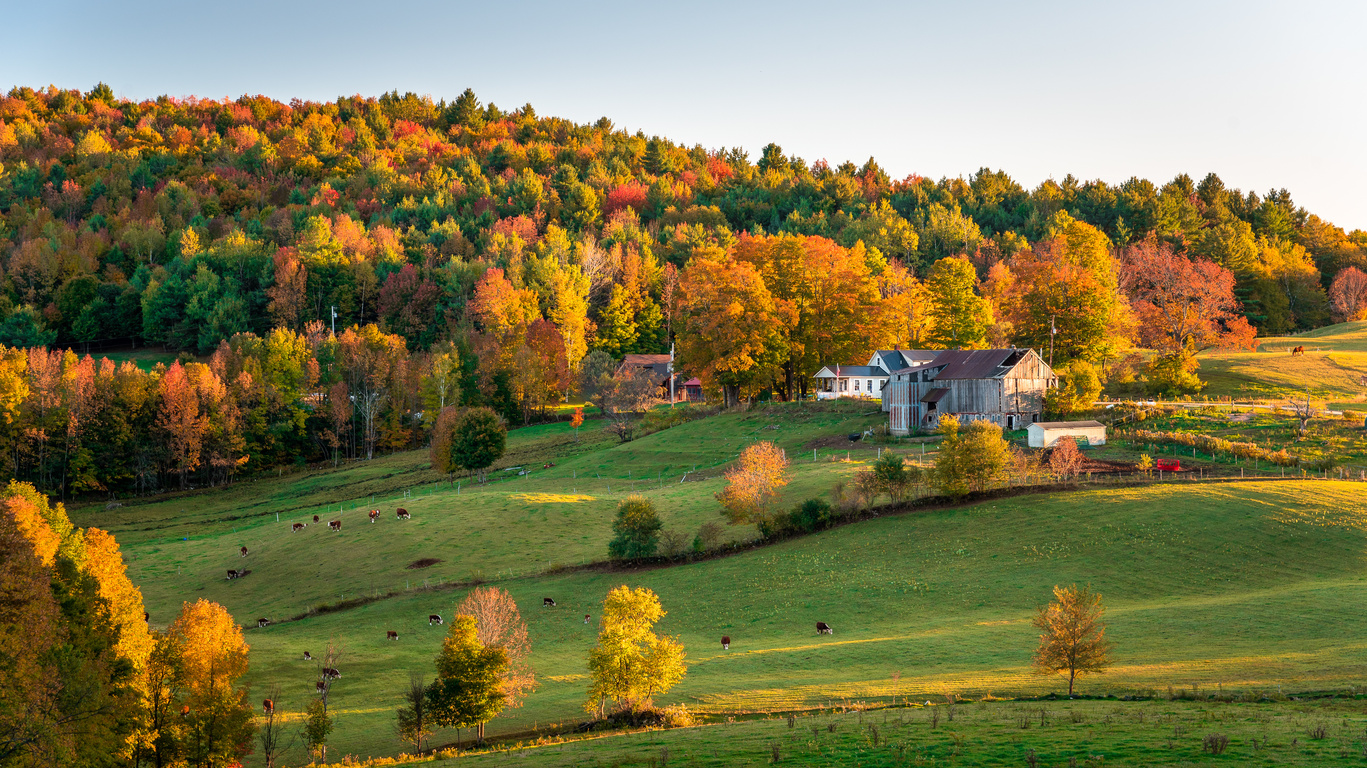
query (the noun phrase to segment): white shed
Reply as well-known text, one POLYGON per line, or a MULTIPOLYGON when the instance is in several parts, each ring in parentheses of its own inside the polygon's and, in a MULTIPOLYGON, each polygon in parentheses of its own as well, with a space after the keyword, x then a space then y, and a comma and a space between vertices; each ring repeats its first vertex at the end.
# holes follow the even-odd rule
POLYGON ((1106 426, 1096 421, 1075 421, 1071 422, 1040 422, 1029 424, 1027 428, 1029 448, 1051 448, 1061 437, 1072 437, 1079 446, 1091 445, 1093 446, 1104 445, 1106 441, 1106 426))

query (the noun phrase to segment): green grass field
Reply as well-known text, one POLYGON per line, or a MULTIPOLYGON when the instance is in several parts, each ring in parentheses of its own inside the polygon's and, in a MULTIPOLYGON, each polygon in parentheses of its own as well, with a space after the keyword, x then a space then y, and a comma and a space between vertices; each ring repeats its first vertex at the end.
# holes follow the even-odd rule
MULTIPOLYGON (((535 746, 513 753, 520 766, 761 766, 775 763, 811 766, 1028 766, 1032 755, 1040 766, 1128 766, 1141 767, 1206 765, 1285 766, 1360 765, 1367 742, 1361 702, 1349 700, 1288 703, 1226 703, 1167 700, 1136 702, 1090 701, 975 702, 950 706, 938 696, 936 705, 800 715, 606 737, 535 746), (1206 738, 1221 735, 1229 740, 1219 758, 1205 751, 1206 738)), ((507 752, 491 752, 438 761, 437 765, 500 765, 510 763, 507 752)))
MULTIPOLYGON (((279 623, 249 630, 253 695, 279 683, 279 706, 295 713, 309 701, 318 667, 301 656, 337 644, 343 677, 332 689, 337 725, 329 755, 383 756, 404 750, 393 734, 393 713, 410 670, 430 673, 444 628, 427 626, 429 612, 449 617, 466 590, 450 583, 477 575, 511 591, 529 623, 540 690, 489 725, 490 735, 516 734, 580 718, 600 602, 609 589, 623 583, 655 589, 668 612, 660 630, 679 636, 688 649, 689 675, 663 699, 715 717, 822 707, 838 702, 1044 694, 1061 688, 1028 669, 1035 634, 1028 621, 1056 583, 1090 583, 1106 597, 1117 665, 1106 675, 1083 680, 1083 692, 1164 691, 1169 685, 1261 691, 1342 689, 1367 672, 1367 618, 1356 608, 1367 596, 1367 497, 1361 484, 1329 481, 1161 484, 1023 496, 970 506, 883 517, 725 557, 652 569, 556 569, 604 558, 615 502, 634 490, 655 499, 667 527, 691 532, 715 516, 723 466, 750 440, 774 439, 794 463, 784 504, 827 493, 875 451, 837 448, 842 435, 881 421, 864 406, 772 406, 690 422, 619 446, 590 421, 575 438, 564 423, 514 431, 503 466, 532 467, 532 473, 477 488, 439 486, 422 453, 401 454, 336 470, 301 473, 106 510, 100 507, 72 510, 78 524, 106 527, 117 535, 157 627, 170 621, 182 601, 205 597, 224 603, 244 625, 264 616, 279 623), (281 621, 320 604, 391 591, 395 594, 360 606, 281 621), (293 535, 287 525, 316 513, 333 518, 342 505, 343 532, 312 525, 293 535), (365 523, 372 493, 384 515, 379 524, 365 523), (424 556, 443 561, 419 571, 404 566, 424 556), (228 582, 223 571, 246 566, 252 575, 228 582), (833 637, 814 634, 818 619, 836 628, 833 637), (411 522, 392 518, 400 504, 414 513, 411 522), (541 608, 541 597, 555 597, 557 608, 541 608), (724 633, 734 640, 728 652, 717 641, 724 633), (812 462, 812 443, 828 444, 812 462)), ((715 726, 667 734, 608 739, 603 749, 576 744, 534 755, 547 764, 581 763, 588 748, 602 764, 642 764, 656 738, 736 743, 705 764, 758 763, 772 736, 757 724, 738 726, 734 739, 715 726)), ((902 755, 945 761, 939 741, 902 755)), ((791 755, 836 747, 793 742, 791 755)), ((733 541, 755 536, 749 526, 729 529, 733 541)))
POLYGON ((1203 395, 1248 400, 1283 401, 1290 397, 1303 397, 1308 391, 1312 399, 1335 409, 1367 409, 1367 327, 1367 320, 1330 326, 1291 337, 1272 337, 1260 339, 1258 351, 1250 353, 1209 352, 1201 355, 1199 376, 1208 383, 1203 395), (1306 355, 1292 357, 1288 351, 1294 346, 1305 346, 1306 355))

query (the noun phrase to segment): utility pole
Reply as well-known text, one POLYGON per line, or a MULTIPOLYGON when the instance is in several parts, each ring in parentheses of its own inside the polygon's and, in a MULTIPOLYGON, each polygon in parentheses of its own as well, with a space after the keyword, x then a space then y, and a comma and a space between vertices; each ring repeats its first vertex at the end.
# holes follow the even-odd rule
POLYGON ((1050 349, 1049 364, 1051 369, 1053 368, 1054 356, 1054 339, 1057 333, 1055 322, 1055 315, 1051 315, 1051 326, 1050 349))
MULTIPOLYGON (((331 308, 331 333, 335 336, 335 321, 337 317, 337 313, 335 304, 331 308)), ((1051 355, 1051 362, 1052 360, 1052 353, 1051 355)))
POLYGON ((668 366, 669 387, 670 395, 670 404, 672 408, 675 403, 675 380, 674 369, 675 345, 671 342, 670 360, 668 366))

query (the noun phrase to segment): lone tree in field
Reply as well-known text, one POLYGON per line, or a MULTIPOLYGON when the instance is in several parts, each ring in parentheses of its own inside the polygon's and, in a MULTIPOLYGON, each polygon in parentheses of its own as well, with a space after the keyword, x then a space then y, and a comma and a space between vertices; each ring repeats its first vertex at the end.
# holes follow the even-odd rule
POLYGON ((505 453, 507 430, 503 419, 489 407, 479 407, 466 410, 453 425, 450 438, 450 467, 462 469, 475 473, 481 483, 485 481, 487 469, 505 453))
POLYGON ((497 715, 503 708, 505 697, 501 687, 503 674, 507 666, 507 655, 503 649, 486 647, 478 640, 476 619, 467 615, 457 615, 453 619, 436 662, 438 678, 427 690, 427 703, 434 724, 458 729, 476 727, 478 738, 482 740, 485 723, 497 715))
POLYGON ((487 648, 499 648, 505 652, 507 663, 499 683, 504 696, 503 707, 509 710, 520 707, 527 694, 537 687, 535 674, 529 663, 530 642, 526 623, 521 616, 516 603, 508 592, 498 587, 478 587, 471 591, 458 606, 455 614, 475 617, 478 641, 487 648))
POLYGON ((415 754, 421 754, 424 745, 433 732, 433 719, 427 704, 427 686, 421 674, 415 672, 410 674, 409 684, 403 695, 404 705, 397 710, 397 732, 401 740, 413 745, 415 754))
POLYGON ((788 461, 783 451, 772 443, 767 441, 756 443, 744 449, 734 467, 727 471, 727 487, 715 495, 722 506, 722 513, 733 524, 755 522, 760 520, 774 500, 779 489, 787 484, 786 472, 788 461))
POLYGON ((579 430, 584 421, 583 407, 576 407, 573 412, 570 423, 571 427, 575 430, 575 441, 579 442, 579 430))
POLYGON ((326 744, 329 736, 334 728, 334 718, 329 714, 326 704, 322 698, 316 698, 310 702, 305 711, 303 717, 302 734, 304 741, 312 756, 326 762, 326 744))
POLYGON ((1112 644, 1105 639, 1105 624, 1100 620, 1104 611, 1100 595, 1085 587, 1066 587, 1054 586, 1054 601, 1040 609, 1033 623, 1041 632, 1039 645, 1033 657, 1033 664, 1039 673, 1049 675, 1067 673, 1069 684, 1068 695, 1072 696, 1076 677, 1086 673, 1102 673, 1112 662, 1110 655, 1112 644))
POLYGON ((684 648, 676 639, 657 635, 653 631, 654 626, 665 614, 657 595, 647 588, 632 589, 624 585, 611 590, 604 601, 598 643, 589 653, 588 664, 592 680, 584 707, 587 712, 602 715, 608 698, 615 702, 619 711, 635 714, 652 707, 654 695, 666 692, 681 680, 686 673, 684 648))
POLYGON ((634 560, 653 556, 656 552, 663 525, 652 502, 641 495, 633 495, 620 502, 613 525, 614 537, 610 542, 608 547, 610 557, 619 560, 634 560))

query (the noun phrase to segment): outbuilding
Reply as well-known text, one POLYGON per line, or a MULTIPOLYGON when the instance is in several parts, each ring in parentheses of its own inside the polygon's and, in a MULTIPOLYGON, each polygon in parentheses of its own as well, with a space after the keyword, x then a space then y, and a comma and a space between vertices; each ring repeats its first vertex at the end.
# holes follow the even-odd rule
POLYGON ((1106 427, 1098 421, 1087 421, 1057 422, 1040 422, 1029 424, 1027 428, 1029 448, 1050 448, 1061 438, 1072 437, 1079 446, 1095 446, 1104 445, 1106 441, 1106 427))

